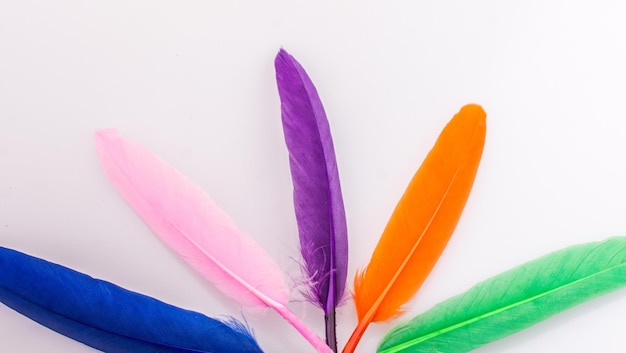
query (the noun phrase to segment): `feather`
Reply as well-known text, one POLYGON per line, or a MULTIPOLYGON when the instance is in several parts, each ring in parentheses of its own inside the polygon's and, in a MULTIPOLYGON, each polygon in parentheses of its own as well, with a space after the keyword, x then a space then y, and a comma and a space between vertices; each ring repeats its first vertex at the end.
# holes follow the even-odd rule
POLYGON ((322 103, 312 82, 301 65, 289 53, 281 49, 275 59, 276 79, 281 102, 283 128, 288 151, 294 190, 293 195, 294 205, 298 226, 300 245, 309 291, 307 295, 311 302, 324 310, 326 325, 326 342, 336 352, 335 309, 344 294, 348 261, 348 250, 347 227, 336 159, 329 125, 322 103))
POLYGON ((378 349, 379 353, 414 352, 435 352, 457 353, 466 352, 524 329, 560 312, 591 299, 626 286, 626 237, 616 237, 600 242, 578 245, 557 251, 500 274, 478 284, 464 293, 443 302, 408 322, 399 325, 391 330, 382 341, 378 349))
POLYGON ((0 247, 0 301, 18 312, 49 328, 99 350, 107 352, 198 352, 225 353, 262 352, 253 337, 242 324, 233 319, 229 322, 223 322, 192 311, 184 310, 143 295, 126 290, 111 283, 93 278, 65 267, 6 248, 0 247))
POLYGON ((394 211, 365 270, 356 273, 354 284, 354 298, 359 322, 343 351, 347 353, 353 352, 360 338, 370 322, 378 322, 388 320, 399 314, 402 306, 414 295, 431 271, 446 245, 455 228, 470 192, 482 153, 486 130, 486 115, 480 106, 471 104, 463 107, 444 128, 436 143, 413 178, 394 211))
POLYGON ((248 235, 239 230, 229 216, 214 203, 208 195, 186 177, 148 150, 119 136, 115 130, 98 130, 95 135, 95 145, 105 172, 112 183, 131 206, 163 241, 176 252, 197 271, 225 294, 245 306, 257 309, 272 308, 289 322, 320 352, 329 352, 328 346, 295 315, 287 307, 288 291, 279 268, 266 252, 248 235))

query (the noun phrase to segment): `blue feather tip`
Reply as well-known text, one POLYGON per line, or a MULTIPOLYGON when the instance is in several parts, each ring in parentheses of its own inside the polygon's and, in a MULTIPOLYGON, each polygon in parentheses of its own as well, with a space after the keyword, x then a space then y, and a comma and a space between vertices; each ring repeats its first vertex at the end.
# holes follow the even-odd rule
POLYGON ((262 352, 248 328, 234 318, 222 321, 208 317, 202 314, 173 306, 144 295, 129 291, 109 282, 99 280, 65 267, 0 246, 0 301, 12 309, 53 330, 104 352, 136 352, 140 353, 167 352, 255 353, 262 352))

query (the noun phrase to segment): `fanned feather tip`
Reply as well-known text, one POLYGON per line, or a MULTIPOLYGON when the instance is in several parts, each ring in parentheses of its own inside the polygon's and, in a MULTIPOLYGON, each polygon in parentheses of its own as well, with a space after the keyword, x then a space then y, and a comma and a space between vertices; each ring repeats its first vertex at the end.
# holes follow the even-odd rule
POLYGON ((486 114, 480 106, 471 104, 463 107, 452 119, 443 130, 434 146, 414 176, 395 209, 377 245, 366 269, 356 274, 354 284, 354 296, 359 322, 345 348, 343 353, 353 353, 360 338, 370 322, 376 322, 390 319, 399 314, 402 306, 416 293, 438 260, 455 228, 466 202, 473 184, 483 149, 486 131, 486 114))
POLYGON ((327 342, 336 352, 335 323, 335 309, 344 294, 348 260, 348 250, 347 227, 336 159, 329 124, 320 98, 311 80, 303 68, 292 55, 281 49, 275 58, 276 79, 281 102, 281 110, 284 134, 289 153, 289 158, 294 191, 293 195, 295 211, 298 225, 300 244, 309 290, 307 297, 325 312, 327 342))
POLYGON ((269 307, 268 301, 284 303, 288 300, 288 291, 279 268, 264 250, 248 235, 238 230, 230 217, 216 205, 206 193, 186 177, 148 150, 119 136, 115 129, 97 131, 95 136, 96 148, 105 172, 112 183, 132 207, 162 240, 194 268, 224 293, 246 306, 258 309, 269 307))
POLYGON ((175 251, 197 271, 224 293, 244 305, 255 308, 272 308, 289 322, 320 352, 330 351, 323 341, 286 307, 288 291, 279 268, 265 251, 249 236, 238 229, 228 215, 217 206, 204 191, 179 172, 148 150, 119 136, 115 130, 100 130, 95 133, 96 148, 105 172, 112 183, 132 207, 164 242, 175 251))
POLYGON ((626 286, 626 237, 615 237, 604 241, 573 246, 544 256, 486 280, 464 293, 443 302, 408 322, 401 324, 389 331, 378 347, 378 353, 428 352, 464 353, 522 330, 562 311, 596 297, 626 286))
POLYGON ((93 278, 65 267, 9 249, 0 247, 0 300, 6 305, 39 323, 49 328, 92 347, 107 352, 174 353, 188 352, 225 353, 263 352, 244 325, 234 319, 224 322, 207 317, 199 313, 178 308, 143 295, 126 290, 111 283, 93 278))

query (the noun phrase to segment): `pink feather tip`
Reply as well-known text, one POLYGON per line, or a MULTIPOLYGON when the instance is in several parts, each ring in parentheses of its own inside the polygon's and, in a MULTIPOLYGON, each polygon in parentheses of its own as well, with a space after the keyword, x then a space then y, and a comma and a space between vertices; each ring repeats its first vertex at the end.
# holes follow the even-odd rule
POLYGON ((159 237, 197 271, 225 294, 244 305, 255 309, 271 308, 275 310, 289 322, 320 352, 331 352, 324 342, 287 308, 288 292, 282 273, 270 256, 248 235, 238 230, 231 218, 214 203, 206 193, 186 177, 148 150, 119 136, 116 130, 108 129, 95 132, 95 145, 106 175, 124 198, 159 237))

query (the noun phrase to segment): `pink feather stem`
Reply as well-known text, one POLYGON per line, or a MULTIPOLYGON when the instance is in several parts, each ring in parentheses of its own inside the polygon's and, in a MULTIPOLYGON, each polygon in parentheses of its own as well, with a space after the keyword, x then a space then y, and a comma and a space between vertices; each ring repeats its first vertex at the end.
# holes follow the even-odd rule
POLYGON ((217 206, 205 192, 186 177, 148 150, 119 136, 116 130, 108 129, 95 132, 95 145, 105 173, 123 197, 161 239, 165 243, 176 252, 197 271, 225 294, 245 306, 260 309, 272 308, 293 326, 321 353, 331 353, 330 348, 303 322, 287 308, 288 290, 280 270, 271 257, 248 235, 240 231, 229 216, 217 206))

